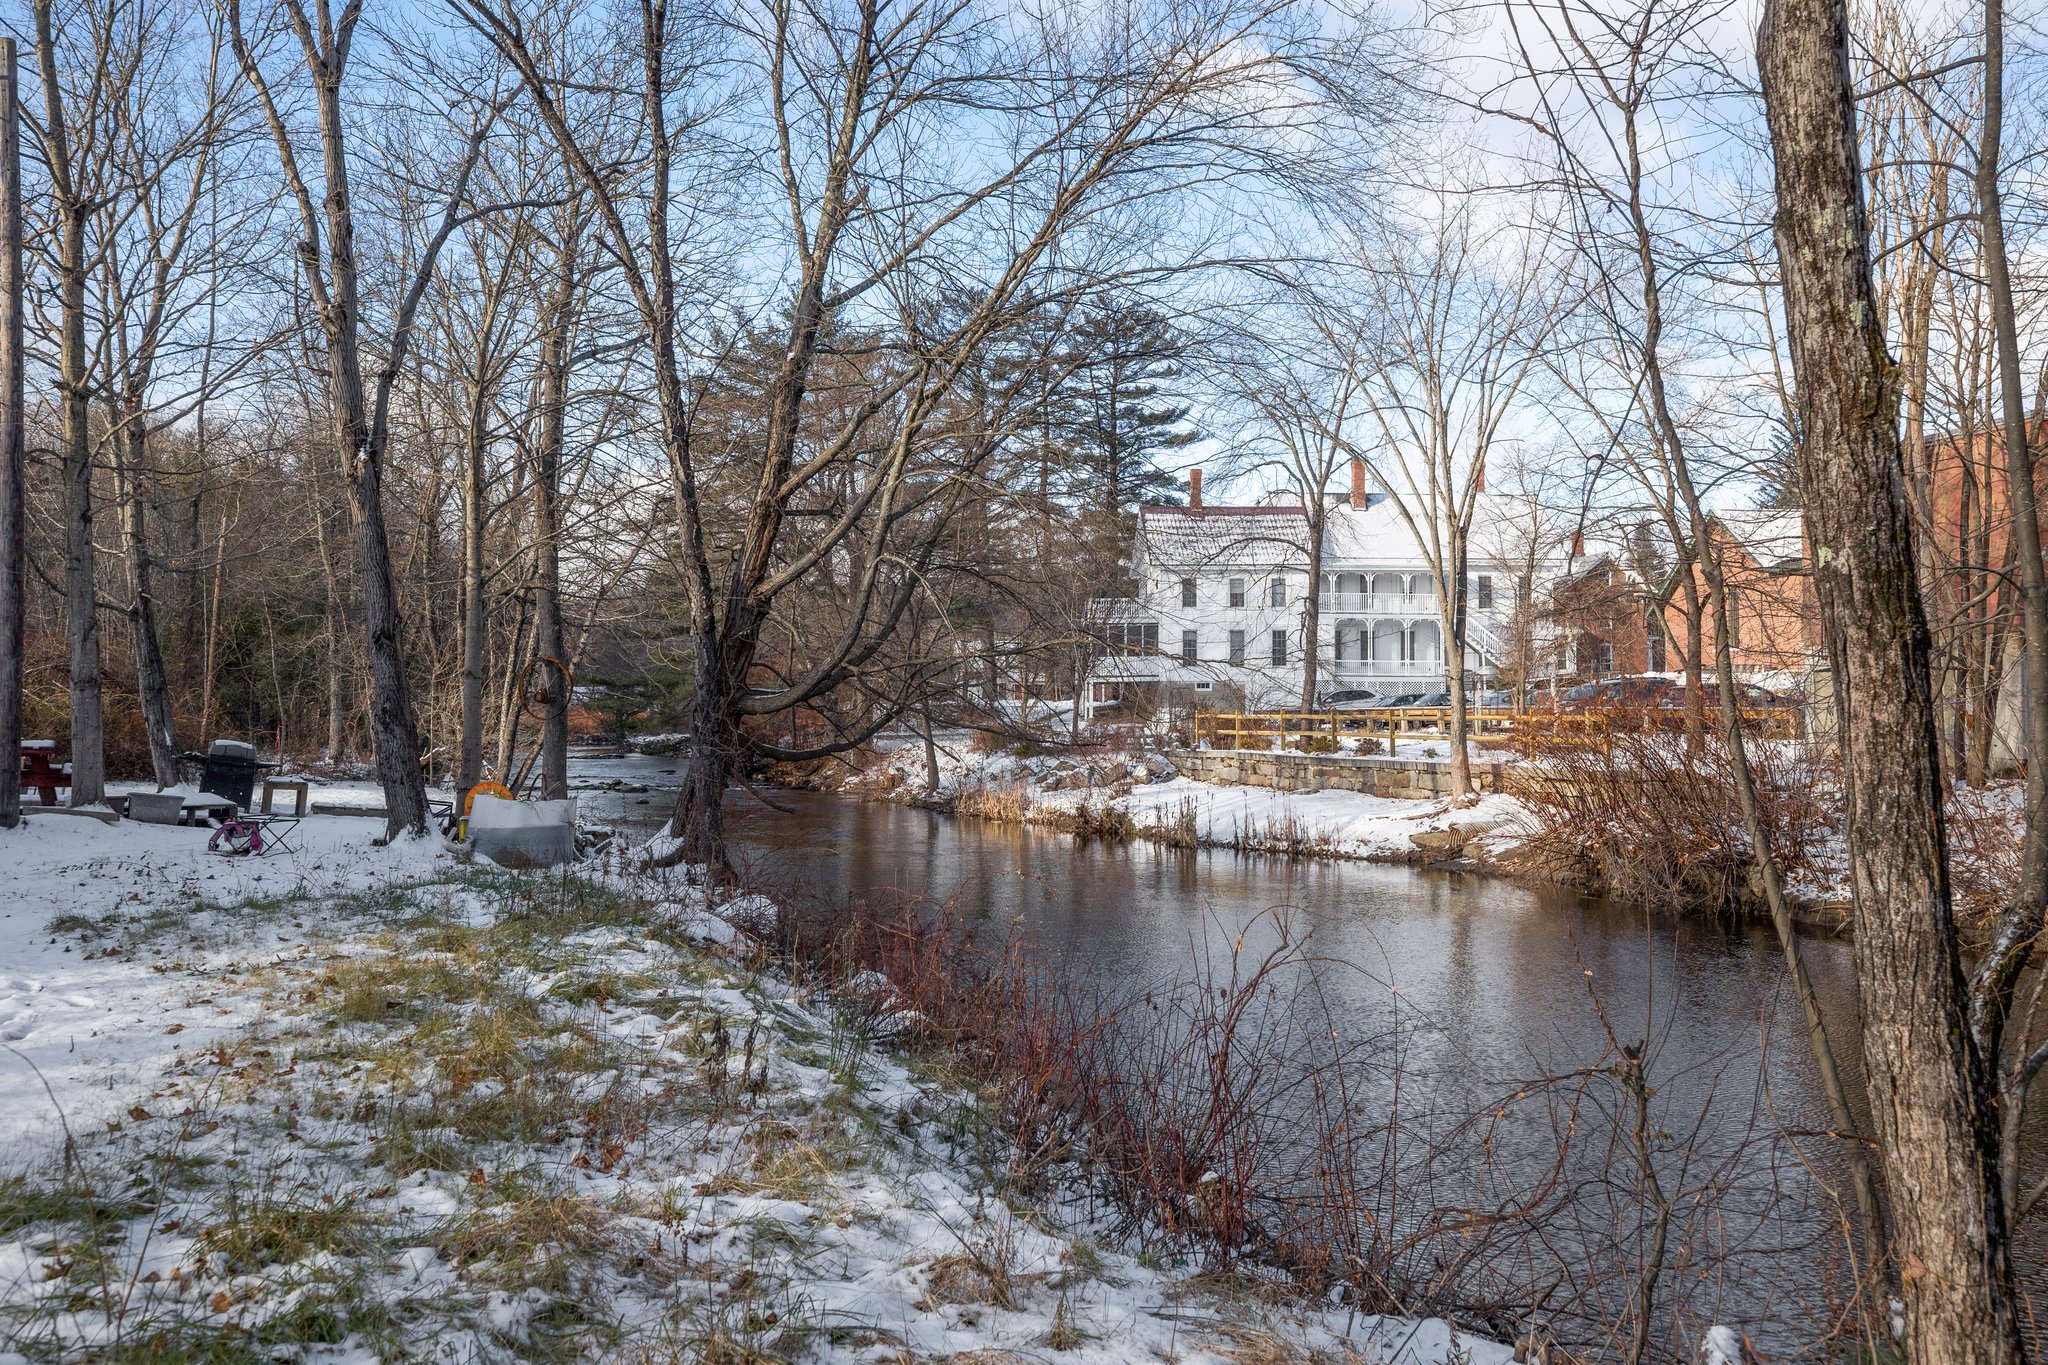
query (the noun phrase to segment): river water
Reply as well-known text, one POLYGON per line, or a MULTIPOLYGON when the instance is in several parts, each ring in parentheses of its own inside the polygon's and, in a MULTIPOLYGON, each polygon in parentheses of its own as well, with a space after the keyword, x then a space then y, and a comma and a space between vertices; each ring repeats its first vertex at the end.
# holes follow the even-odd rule
MULTIPOLYGON (((782 811, 737 795, 729 821, 744 874, 787 904, 915 896, 948 901, 985 937, 1021 932, 1107 986, 1171 989, 1224 959, 1250 925, 1254 949, 1273 936, 1271 912, 1283 906, 1322 958, 1342 964, 1323 997, 1334 1033, 1376 1041, 1398 1020, 1402 1106, 1452 1121, 1523 1087, 1610 1056, 1601 1008, 1621 1042, 1644 1043, 1659 1175, 1678 1210, 1660 1335, 1675 1353, 1709 1320, 1749 1323, 1759 1343, 1779 1350, 1812 1344, 1839 1264, 1838 1214, 1820 1196, 1803 1158, 1829 1173, 1837 1164, 1807 1042, 1774 936, 1758 926, 1726 926, 1473 875, 1351 862, 1288 860, 1220 851, 1078 841, 1059 831, 986 822, 827 795, 776 791, 782 811)), ((1571 1247, 1605 1246, 1597 1255, 1610 1278, 1643 1241, 1625 1196, 1627 1156, 1605 1146, 1620 1089, 1598 1083, 1580 1092, 1576 1146, 1563 1165, 1602 1212, 1563 1235, 1571 1247)), ((587 817, 651 829, 667 814, 679 762, 637 757, 578 761, 575 774, 587 817), (650 787, 647 793, 597 791, 606 778, 650 787)), ((1846 943, 1813 937, 1806 956, 1855 1087, 1854 984, 1846 943)), ((1516 1109, 1494 1139, 1531 1178, 1556 1156, 1561 1098, 1516 1109)))

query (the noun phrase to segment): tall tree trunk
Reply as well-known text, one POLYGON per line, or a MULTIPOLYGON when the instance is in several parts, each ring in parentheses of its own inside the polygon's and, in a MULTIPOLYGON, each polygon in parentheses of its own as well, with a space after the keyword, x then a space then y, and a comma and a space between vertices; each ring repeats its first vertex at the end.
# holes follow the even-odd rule
POLYGON ((1327 513, 1326 502, 1321 489, 1309 489, 1305 494, 1307 521, 1307 579, 1303 615, 1303 679, 1299 708, 1304 712, 1316 710, 1319 687, 1320 594, 1327 513))
POLYGON ((2013 992, 2048 917, 2048 565, 2044 565, 2036 483, 2013 296, 2002 216, 2003 0, 1985 0, 1984 103, 1976 181, 1987 296, 1992 316, 1999 382, 2001 426, 2011 513, 2010 536, 2019 588, 2024 752, 2026 756, 2026 830, 2018 886, 1978 970, 1972 1017, 1979 1047, 1988 1059, 1995 1059, 2013 992))
POLYGON ((124 543, 130 586, 129 623, 132 655, 147 734, 153 777, 159 788, 176 785, 175 726, 169 683, 160 641, 152 554, 148 537, 146 502, 149 492, 145 419, 141 394, 129 394, 117 419, 119 430, 114 444, 118 495, 123 509, 124 543))
POLYGON ((0 36, 0 828, 15 828, 20 822, 20 762, 26 591, 25 564, 26 498, 25 471, 23 248, 19 128, 19 80, 15 38, 0 36))
POLYGON ((89 421, 90 365, 85 333, 86 233, 90 209, 77 184, 49 0, 36 0, 34 15, 44 100, 44 143, 57 221, 57 287, 59 309, 57 384, 60 401, 60 459, 63 489, 64 592, 68 629, 71 724, 71 806, 95 805, 104 799, 104 738, 93 526, 92 441, 89 421))
POLYGON ((1472 794, 1469 748, 1469 716, 1465 694, 1466 672, 1464 649, 1466 601, 1464 585, 1466 558, 1462 535, 1458 535, 1456 547, 1449 557, 1451 572, 1439 576, 1440 630, 1442 635, 1450 716, 1451 795, 1455 800, 1472 794))
MULTIPOLYGON (((541 416, 534 497, 536 555, 535 656, 556 660, 562 665, 561 685, 570 685, 568 652, 562 622, 560 557, 561 511, 559 503, 564 455, 574 313, 577 298, 576 237, 572 230, 561 244, 548 323, 541 350, 541 416)), ((542 794, 545 799, 559 799, 567 794, 568 713, 574 694, 564 696, 544 715, 541 751, 542 794)))
POLYGON ((337 442, 343 450, 354 453, 344 469, 362 578, 364 625, 372 685, 370 728, 379 782, 387 803, 387 834, 426 831, 425 786, 421 766, 421 752, 404 663, 401 614, 392 571, 381 500, 381 462, 366 449, 366 434, 358 424, 343 420, 337 423, 337 442))
POLYGON ((466 792, 481 780, 483 764, 483 719, 486 618, 484 595, 485 446, 483 424, 488 419, 480 375, 470 405, 468 430, 464 450, 465 473, 462 502, 462 559, 460 632, 462 652, 458 757, 455 786, 457 792, 466 792))
POLYGON ((1854 942, 1871 1108, 1890 1198, 1908 1357, 1925 1365, 2017 1365, 2022 1358, 1986 1068, 1968 1024, 1966 995, 1951 906, 1939 760, 1930 685, 1930 638, 1919 594, 1897 417, 1899 396, 1871 279, 1868 224, 1862 195, 1845 0, 1768 0, 1758 33, 1759 67, 1776 166, 1776 237, 1798 398, 1800 458, 1815 551, 1815 578, 1835 684, 1856 930, 1854 942))
POLYGON ((350 5, 336 19, 323 3, 310 10, 299 0, 288 0, 281 8, 298 43, 312 87, 321 157, 322 197, 317 205, 302 173, 293 135, 242 28, 239 4, 229 3, 227 17, 234 53, 263 110, 301 224, 300 265, 326 344, 332 436, 352 515, 361 583, 363 621, 371 678, 370 727, 379 781, 387 809, 387 837, 428 831, 421 744, 405 666, 402 615, 382 500, 382 473, 387 451, 389 399, 406 360, 418 308, 441 250, 454 230, 490 123, 486 118, 474 127, 437 230, 420 253, 393 322, 373 394, 365 386, 360 343, 361 293, 353 225, 347 133, 340 93, 360 6, 350 5))

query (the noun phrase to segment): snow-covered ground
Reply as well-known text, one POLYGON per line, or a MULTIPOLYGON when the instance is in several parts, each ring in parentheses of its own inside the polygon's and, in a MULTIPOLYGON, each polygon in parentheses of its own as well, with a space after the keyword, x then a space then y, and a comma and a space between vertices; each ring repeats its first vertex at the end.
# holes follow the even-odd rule
POLYGON ((983 752, 966 742, 945 742, 938 747, 939 785, 931 790, 926 756, 920 743, 894 749, 848 788, 948 802, 965 811, 1047 823, 1079 822, 1099 829, 1107 817, 1141 837, 1254 851, 1301 853, 1389 861, 1504 849, 1528 829, 1526 808, 1510 796, 1490 793, 1462 805, 1441 799, 1397 799, 1343 791, 1293 793, 1257 786, 1211 784, 1181 777, 1160 754, 1056 753, 1022 756, 1005 751, 983 752))
POLYGON ((208 852, 210 829, 31 814, 20 829, 0 832, 0 861, 10 894, 0 901, 0 1117, 0 1144, 12 1144, 68 1119, 76 1129, 91 1127, 126 1107, 125 1092, 149 1081, 181 1052, 199 1052, 248 1023, 259 1003, 245 992, 218 989, 220 978, 303 951, 312 931, 299 911, 252 916, 242 906, 301 904, 316 908, 322 898, 449 876, 453 861, 438 839, 374 847, 382 822, 346 817, 309 817, 292 836, 301 851, 248 859, 208 852))
POLYGON ((690 886, 614 867, 522 876, 458 863, 436 839, 375 848, 376 821, 315 816, 299 828, 304 853, 257 860, 206 854, 206 831, 45 816, 0 836, 0 860, 16 892, 0 915, 6 1049, 0 1059, 0 1361, 73 1357, 328 1361, 644 1360, 995 1361, 1351 1361, 1390 1365, 1505 1365, 1512 1352, 1434 1321, 1371 1318, 1293 1300, 1259 1276, 1196 1275, 1199 1257, 1144 1255, 1109 1241, 1081 1208, 1023 1203, 1003 1186, 1004 1136, 972 1098, 917 1074, 873 1045, 870 1018, 757 971, 733 920, 771 907, 711 907, 690 886))

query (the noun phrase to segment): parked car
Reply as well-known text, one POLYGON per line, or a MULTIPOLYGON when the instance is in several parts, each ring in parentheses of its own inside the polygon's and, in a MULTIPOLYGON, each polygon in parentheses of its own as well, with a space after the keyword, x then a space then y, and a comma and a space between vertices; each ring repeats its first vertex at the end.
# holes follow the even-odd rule
MULTIPOLYGON (((1780 696, 1759 685, 1737 680, 1739 704, 1746 709, 1797 708, 1798 701, 1780 696)), ((1704 705, 1710 709, 1718 707, 1720 699, 1718 679, 1704 679, 1701 688, 1704 705)), ((1659 704, 1667 707, 1684 708, 1686 689, 1681 680, 1675 683, 1659 704)))
POLYGON ((1319 702, 1320 709, 1331 711, 1359 710, 1372 708, 1380 702, 1377 694, 1367 689, 1339 689, 1323 694, 1319 702))
POLYGON ((1418 704, 1426 694, 1422 693, 1411 693, 1400 695, 1382 700, 1373 704, 1370 709, 1377 710, 1385 710, 1398 709, 1418 704))
POLYGON ((1558 709, 1564 711, 1582 711, 1612 708, 1646 708, 1664 706, 1668 695, 1682 689, 1671 678, 1650 675, 1606 678, 1568 688, 1558 699, 1558 709))
POLYGON ((1410 701, 1403 703, 1403 708, 1429 709, 1446 708, 1452 704, 1449 691, 1434 692, 1419 694, 1410 701))

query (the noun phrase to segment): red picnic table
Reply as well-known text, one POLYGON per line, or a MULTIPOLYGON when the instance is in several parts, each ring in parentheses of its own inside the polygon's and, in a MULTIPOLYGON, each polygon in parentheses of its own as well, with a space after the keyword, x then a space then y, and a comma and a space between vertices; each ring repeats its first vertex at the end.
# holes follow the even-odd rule
POLYGON ((69 765, 54 764, 56 745, 54 740, 21 740, 20 745, 20 786, 23 791, 33 789, 38 792, 42 805, 57 805, 57 789, 71 786, 71 770, 69 765))

